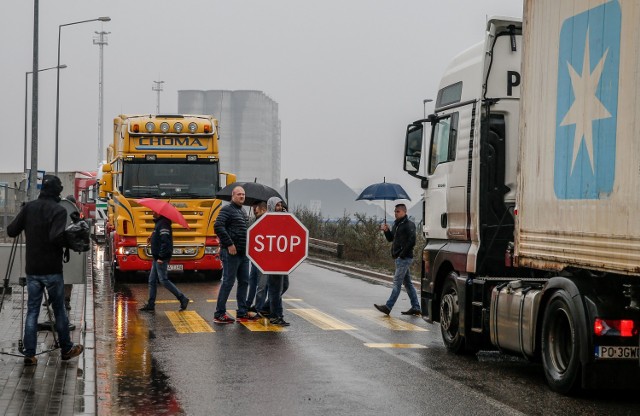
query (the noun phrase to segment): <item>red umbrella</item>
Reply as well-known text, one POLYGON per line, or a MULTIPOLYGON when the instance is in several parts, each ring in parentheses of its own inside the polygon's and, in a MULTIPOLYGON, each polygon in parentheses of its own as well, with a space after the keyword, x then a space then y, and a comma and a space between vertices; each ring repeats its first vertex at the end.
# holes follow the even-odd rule
POLYGON ((177 223, 186 229, 190 228, 186 220, 182 214, 172 205, 168 202, 164 200, 157 199, 151 198, 144 198, 136 200, 137 203, 151 209, 158 214, 172 221, 177 223))

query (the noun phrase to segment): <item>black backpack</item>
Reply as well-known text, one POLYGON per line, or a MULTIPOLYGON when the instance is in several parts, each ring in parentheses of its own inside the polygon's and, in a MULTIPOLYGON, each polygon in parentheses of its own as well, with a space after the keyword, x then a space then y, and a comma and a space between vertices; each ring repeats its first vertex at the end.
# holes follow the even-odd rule
POLYGON ((79 253, 86 252, 90 250, 90 225, 83 219, 81 219, 78 212, 73 212, 69 215, 72 221, 67 227, 64 232, 65 244, 67 248, 79 253))

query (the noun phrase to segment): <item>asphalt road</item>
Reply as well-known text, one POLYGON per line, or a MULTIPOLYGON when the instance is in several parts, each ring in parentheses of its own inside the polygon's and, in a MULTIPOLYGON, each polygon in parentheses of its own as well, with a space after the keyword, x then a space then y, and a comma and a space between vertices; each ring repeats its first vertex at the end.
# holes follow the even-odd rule
MULTIPOLYGON (((292 325, 284 329, 264 323, 219 325, 212 322, 219 283, 192 278, 177 277, 172 280, 192 299, 187 312, 177 313, 179 305, 168 291, 159 288, 156 313, 137 312, 148 296, 144 275, 132 281, 111 283, 101 267, 96 268, 96 317, 99 414, 278 415, 535 415, 636 415, 640 398, 629 392, 594 392, 578 397, 563 397, 547 389, 540 365, 494 352, 485 352, 472 356, 454 356, 446 352, 441 341, 438 326, 425 323, 421 318, 399 315, 410 305, 404 292, 389 318, 376 311, 372 303, 383 303, 391 291, 389 286, 346 276, 340 273, 304 263, 290 277, 291 287, 285 295, 285 317, 292 325)), ((235 308, 235 301, 226 304, 232 313, 235 308)), ((99 251, 96 264, 102 265, 99 251)))

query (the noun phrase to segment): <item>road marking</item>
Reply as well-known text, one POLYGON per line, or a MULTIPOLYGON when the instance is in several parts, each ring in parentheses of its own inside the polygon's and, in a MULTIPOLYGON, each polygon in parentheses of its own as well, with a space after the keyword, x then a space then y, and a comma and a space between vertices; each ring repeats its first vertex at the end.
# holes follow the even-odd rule
POLYGON ((379 325, 395 331, 414 331, 427 332, 429 330, 393 317, 388 316, 376 311, 368 309, 349 309, 346 311, 365 318, 374 322, 379 325))
POLYGON ((304 300, 300 298, 283 298, 283 301, 286 302, 301 302, 304 300))
POLYGON ((178 333, 196 333, 215 332, 211 326, 195 311, 184 311, 180 312, 174 311, 164 311, 178 333))
MULTIPOLYGON (((206 302, 211 303, 217 303, 217 299, 207 299, 206 302)), ((237 300, 235 299, 228 299, 227 302, 237 302, 237 300)))
POLYGON ((180 302, 176 299, 172 300, 156 300, 155 303, 158 304, 165 304, 178 303, 180 302))
POLYGON ((428 348, 424 345, 418 344, 408 344, 388 343, 364 343, 365 346, 371 348, 397 348, 420 349, 424 349, 428 348))
MULTIPOLYGON (((254 321, 238 322, 244 326, 248 329, 253 332, 283 332, 288 330, 284 326, 273 325, 270 323, 268 318, 260 318, 254 321)), ((236 318, 236 311, 227 311, 227 314, 236 318)))
POLYGON ((291 312, 301 317, 316 326, 324 330, 356 330, 356 328, 315 309, 287 309, 287 311, 291 312))

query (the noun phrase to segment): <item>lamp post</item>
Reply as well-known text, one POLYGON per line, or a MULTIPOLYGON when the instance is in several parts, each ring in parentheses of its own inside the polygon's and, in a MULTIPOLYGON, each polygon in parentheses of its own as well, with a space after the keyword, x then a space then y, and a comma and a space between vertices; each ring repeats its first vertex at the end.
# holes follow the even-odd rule
MULTIPOLYGON (((24 157, 23 172, 26 173, 27 171, 27 155, 28 139, 27 135, 28 117, 28 76, 34 72, 30 71, 25 73, 25 101, 24 124, 24 157)), ((41 72, 49 70, 59 68, 57 67, 50 67, 48 68, 41 69, 36 72, 41 72)), ((60 70, 68 67, 64 64, 59 66, 60 70)))
POLYGON ((58 155, 59 133, 59 101, 60 79, 60 73, 59 69, 60 65, 61 34, 62 27, 68 26, 97 21, 106 22, 111 21, 110 17, 98 17, 100 18, 91 19, 80 21, 73 22, 65 24, 59 25, 58 41, 57 56, 57 67, 56 98, 56 109, 55 136, 55 175, 58 175, 58 155))
POLYGON ((426 104, 433 101, 433 100, 428 98, 423 100, 423 118, 426 119, 426 104))

